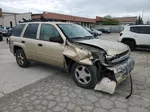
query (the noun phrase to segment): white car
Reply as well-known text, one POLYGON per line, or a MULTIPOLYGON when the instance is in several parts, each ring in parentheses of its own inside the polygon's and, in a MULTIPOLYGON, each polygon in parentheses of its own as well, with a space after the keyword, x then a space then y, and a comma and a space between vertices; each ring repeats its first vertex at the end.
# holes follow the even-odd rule
POLYGON ((143 47, 150 48, 150 25, 132 25, 130 26, 125 26, 124 29, 120 34, 119 41, 124 43, 128 45, 132 51, 133 49, 134 51, 135 47, 143 47))

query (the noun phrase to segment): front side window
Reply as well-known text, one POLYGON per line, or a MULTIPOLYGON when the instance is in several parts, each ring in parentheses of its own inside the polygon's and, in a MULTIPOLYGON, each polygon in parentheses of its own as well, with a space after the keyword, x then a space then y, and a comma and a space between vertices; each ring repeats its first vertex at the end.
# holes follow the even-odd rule
POLYGON ((88 37, 93 37, 86 29, 79 25, 75 24, 58 24, 58 26, 67 38, 72 39, 85 39, 86 37, 90 38, 88 37))
POLYGON ((20 24, 18 25, 14 28, 14 30, 12 36, 15 36, 20 37, 21 34, 25 26, 25 24, 20 24))
POLYGON ((56 38, 61 38, 58 31, 57 31, 55 27, 49 24, 42 24, 41 27, 40 36, 40 40, 49 41, 51 40, 49 39, 53 37, 56 38))
POLYGON ((36 39, 37 32, 39 24, 29 24, 27 28, 26 29, 25 34, 24 32, 24 37, 27 38, 36 39))

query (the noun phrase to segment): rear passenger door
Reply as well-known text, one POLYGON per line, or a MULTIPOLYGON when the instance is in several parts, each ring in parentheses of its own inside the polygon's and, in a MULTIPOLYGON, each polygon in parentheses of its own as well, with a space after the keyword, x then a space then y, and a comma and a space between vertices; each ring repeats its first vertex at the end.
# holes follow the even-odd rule
POLYGON ((24 37, 22 41, 22 42, 25 46, 25 53, 28 59, 38 60, 37 59, 37 40, 38 42, 37 37, 38 28, 39 24, 37 23, 31 23, 33 24, 28 24, 28 25, 24 33, 23 37, 24 37))

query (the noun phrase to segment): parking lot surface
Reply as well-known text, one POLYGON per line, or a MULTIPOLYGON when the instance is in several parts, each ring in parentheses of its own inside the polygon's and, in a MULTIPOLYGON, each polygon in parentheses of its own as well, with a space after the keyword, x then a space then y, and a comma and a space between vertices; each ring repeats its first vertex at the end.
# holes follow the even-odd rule
MULTIPOLYGON (((50 73, 46 78, 46 74, 43 78, 37 78, 42 80, 36 81, 38 82, 33 81, 29 82, 35 82, 29 85, 29 83, 24 85, 24 87, 11 93, 7 94, 0 98, 0 112, 57 112, 55 111, 67 112, 71 111, 78 112, 150 112, 150 50, 136 50, 130 54, 135 59, 135 67, 132 72, 133 86, 133 94, 128 100, 124 98, 129 94, 130 90, 130 86, 128 80, 124 81, 116 90, 116 92, 112 95, 92 90, 83 89, 75 85, 73 81, 71 76, 65 71, 48 65, 38 63, 34 64, 34 63, 28 68, 24 69, 24 71, 28 71, 26 74, 21 71, 19 67, 15 64, 15 60, 11 54, 9 64, 7 63, 8 59, 1 61, 0 59, 1 66, 6 63, 5 68, 8 68, 8 69, 1 68, 0 70, 7 71, 9 72, 9 68, 13 67, 9 75, 17 73, 19 71, 20 75, 31 75, 35 72, 41 76, 44 74, 50 73), (11 65, 13 66, 8 66, 11 65)), ((98 38, 109 40, 112 41, 116 41, 119 36, 118 34, 111 34, 107 35, 104 35, 98 38)), ((6 50, 3 55, 9 53, 8 48, 0 49, 0 54, 4 50, 6 50)), ((22 79, 22 81, 24 80, 26 79, 22 79)))
POLYGON ((41 79, 49 76, 53 74, 58 71, 57 69, 53 69, 53 67, 49 67, 48 65, 40 64, 41 63, 36 64, 35 62, 31 64, 31 66, 30 67, 26 69, 20 68, 17 64, 14 56, 10 52, 8 48, 8 44, 6 44, 5 40, 2 42, 0 42, 0 97, 5 96, 3 95, 8 94, 25 86, 37 81, 41 79), (40 69, 43 68, 42 70, 40 69))

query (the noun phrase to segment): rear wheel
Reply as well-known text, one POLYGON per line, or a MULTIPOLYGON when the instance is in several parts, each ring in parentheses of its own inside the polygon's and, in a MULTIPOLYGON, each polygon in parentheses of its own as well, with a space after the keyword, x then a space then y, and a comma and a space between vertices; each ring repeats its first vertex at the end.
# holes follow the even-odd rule
POLYGON ((24 68, 29 66, 30 63, 27 59, 23 50, 21 49, 20 49, 16 51, 16 59, 17 63, 19 66, 24 68))
POLYGON ((89 66, 83 65, 76 63, 75 63, 72 68, 71 73, 75 82, 78 86, 83 88, 88 89, 95 87, 95 84, 96 86, 98 80, 97 75, 97 69, 95 65, 89 66))
POLYGON ((127 40, 123 42, 130 47, 130 48, 132 52, 135 48, 135 45, 133 41, 129 40, 127 40))

